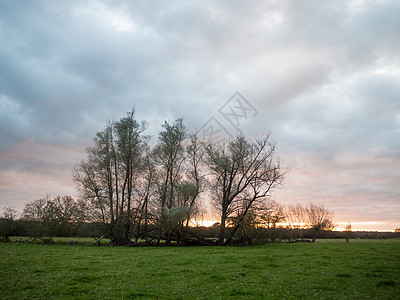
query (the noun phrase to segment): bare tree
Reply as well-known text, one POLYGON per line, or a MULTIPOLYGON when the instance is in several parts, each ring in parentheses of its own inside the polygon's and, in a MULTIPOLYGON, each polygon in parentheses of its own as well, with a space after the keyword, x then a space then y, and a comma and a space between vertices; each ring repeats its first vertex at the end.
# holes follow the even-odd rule
POLYGON ((345 224, 346 239, 346 243, 348 243, 350 238, 351 238, 352 234, 352 227, 350 223, 350 221, 346 226, 345 224))
POLYGON ((314 243, 317 237, 318 232, 321 230, 332 230, 335 226, 333 221, 334 214, 327 209, 322 205, 312 203, 308 205, 304 205, 298 204, 289 208, 289 209, 294 216, 297 217, 298 222, 305 228, 312 229, 313 233, 312 243, 314 243))
POLYGON ((238 135, 235 139, 229 142, 227 146, 207 145, 206 151, 207 155, 206 160, 207 165, 211 172, 214 203, 221 213, 221 225, 219 235, 219 245, 227 245, 232 241, 233 237, 249 210, 270 196, 273 189, 282 183, 285 172, 281 167, 279 161, 274 158, 275 150, 275 144, 271 142, 269 135, 254 142, 248 140, 242 135, 238 135), (232 230, 230 235, 226 238, 226 222, 229 217, 235 217, 237 221, 232 230))
POLYGON ((13 206, 9 206, 7 207, 3 207, 2 212, 0 216, 2 218, 9 220, 15 221, 18 217, 18 211, 13 206))
POLYGON ((181 195, 183 202, 183 206, 188 207, 188 214, 186 222, 186 229, 188 228, 190 219, 196 215, 200 213, 201 210, 198 202, 199 196, 203 191, 205 186, 206 179, 201 170, 201 165, 202 159, 205 153, 204 146, 200 142, 198 138, 197 133, 190 133, 189 136, 190 141, 186 149, 187 154, 186 165, 186 169, 185 176, 186 180, 183 185, 180 186, 179 191, 181 195))
POLYGON ((108 235, 114 244, 126 244, 130 242, 132 221, 132 212, 134 204, 137 204, 134 195, 137 175, 140 171, 140 164, 147 140, 143 133, 147 126, 145 122, 138 123, 134 116, 134 109, 118 122, 110 122, 106 127, 104 131, 98 132, 96 136, 93 140, 93 145, 87 149, 88 157, 86 161, 82 161, 74 170, 74 178, 83 199, 88 201, 97 208, 104 224, 109 224, 109 231, 108 235))
POLYGON ((149 152, 142 161, 142 172, 138 180, 142 182, 137 186, 137 192, 140 198, 140 208, 137 212, 137 222, 135 242, 137 243, 142 231, 144 231, 142 235, 147 242, 149 235, 149 226, 150 222, 152 213, 152 207, 154 203, 151 201, 155 193, 157 180, 156 176, 156 172, 154 162, 149 152))
POLYGON ((302 218, 301 210, 299 205, 290 205, 285 207, 285 219, 287 223, 286 228, 288 229, 289 233, 289 240, 295 241, 299 239, 300 235, 300 233, 302 218))
POLYGON ((0 236, 2 236, 4 242, 8 242, 10 240, 10 236, 14 233, 15 229, 15 222, 18 216, 18 213, 16 209, 12 206, 7 206, 9 207, 4 207, 1 214, 0 215, 0 236))
POLYGON ((276 228, 277 223, 283 222, 286 218, 286 216, 284 212, 284 206, 274 200, 271 200, 264 203, 263 204, 259 209, 259 219, 260 217, 262 223, 268 228, 276 228))
POLYGON ((38 237, 49 236, 67 236, 71 235, 73 230, 76 229, 78 223, 86 221, 88 209, 85 202, 81 200, 75 200, 70 196, 58 196, 52 199, 49 195, 44 198, 34 200, 26 204, 22 213, 22 220, 31 222, 29 230, 33 236, 38 237))
POLYGON ((166 234, 167 245, 171 242, 172 236, 174 230, 169 224, 168 218, 170 209, 177 206, 177 188, 182 178, 182 169, 186 156, 184 145, 183 143, 187 136, 187 131, 182 118, 178 118, 172 125, 166 122, 163 125, 164 130, 159 133, 158 143, 153 150, 153 159, 157 165, 158 177, 160 180, 158 184, 159 202, 159 211, 160 215, 159 220, 160 235, 159 233, 158 244, 163 235, 166 234))
POLYGON ((172 125, 167 122, 163 125, 164 130, 159 133, 158 143, 153 151, 153 157, 159 168, 161 175, 162 181, 160 184, 160 199, 161 207, 165 207, 170 208, 174 206, 175 195, 176 191, 176 186, 180 179, 182 165, 185 159, 185 152, 183 143, 187 135, 186 127, 183 123, 183 119, 179 117, 172 125))
POLYGON ((82 222, 86 221, 87 211, 86 203, 81 200, 75 200, 70 196, 57 196, 50 201, 54 215, 54 217, 59 223, 63 223, 65 224, 75 222, 82 222))
POLYGON ((276 235, 276 230, 277 224, 283 222, 286 218, 286 216, 284 210, 284 206, 277 202, 273 200, 270 200, 265 203, 260 207, 259 212, 259 219, 261 219, 261 223, 263 223, 271 232, 271 241, 275 241, 276 235))

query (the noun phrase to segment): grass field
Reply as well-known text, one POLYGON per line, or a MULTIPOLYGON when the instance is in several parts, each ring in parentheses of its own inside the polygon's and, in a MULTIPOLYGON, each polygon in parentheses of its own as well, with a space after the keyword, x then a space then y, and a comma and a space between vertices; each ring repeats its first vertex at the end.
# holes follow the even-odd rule
MULTIPOLYGON (((59 237, 53 237, 52 239, 55 244, 63 244, 67 245, 69 242, 73 242, 77 245, 91 245, 95 243, 96 239, 88 237, 86 238, 59 237)), ((9 239, 13 242, 26 242, 38 244, 43 244, 43 241, 39 239, 34 240, 33 238, 27 237, 12 237, 9 239)), ((104 238, 100 241, 101 246, 102 245, 109 245, 110 243, 110 239, 104 238)))
POLYGON ((342 240, 319 240, 314 244, 303 243, 291 244, 272 244, 250 247, 193 247, 149 248, 105 247, 8 243, 0 243, 0 299, 69 298, 95 299, 102 298, 207 299, 243 298, 254 299, 400 299, 400 240, 353 240, 347 244, 342 240))

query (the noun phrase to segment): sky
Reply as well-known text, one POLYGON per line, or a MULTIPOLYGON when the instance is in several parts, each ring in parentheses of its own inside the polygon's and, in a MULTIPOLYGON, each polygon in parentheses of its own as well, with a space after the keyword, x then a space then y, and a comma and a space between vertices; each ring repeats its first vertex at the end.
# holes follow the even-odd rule
POLYGON ((335 212, 335 221, 341 228, 350 221, 354 229, 393 230, 400 225, 400 1, 395 1, 167 1, 0 1, 0 207, 13 206, 21 211, 27 202, 50 195, 77 195, 72 178, 72 167, 86 157, 85 148, 89 146, 96 132, 103 130, 107 121, 118 120, 134 107, 138 119, 149 122, 148 132, 155 140, 162 124, 182 116, 187 126, 209 132, 222 132, 228 137, 240 131, 253 139, 268 132, 277 144, 277 155, 284 166, 289 169, 283 186, 272 195, 274 199, 284 204, 317 202, 335 212))

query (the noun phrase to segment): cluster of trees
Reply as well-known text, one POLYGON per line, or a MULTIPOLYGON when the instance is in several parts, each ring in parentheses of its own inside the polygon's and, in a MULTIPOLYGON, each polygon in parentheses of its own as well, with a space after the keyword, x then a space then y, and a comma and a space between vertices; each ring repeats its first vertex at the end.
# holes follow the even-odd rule
POLYGON ((275 144, 271 142, 269 135, 255 141, 249 140, 240 134, 227 144, 217 145, 200 141, 196 133, 189 133, 181 118, 172 123, 165 122, 155 145, 150 148, 149 137, 144 134, 147 126, 145 122, 137 122, 133 110, 119 121, 109 123, 103 131, 97 133, 92 146, 88 148, 88 157, 77 166, 74 172, 74 178, 81 196, 97 214, 95 219, 108 227, 107 235, 116 244, 129 244, 134 237, 155 240, 158 245, 164 239, 167 245, 174 241, 179 244, 188 239, 187 233, 191 219, 196 217, 204 204, 200 195, 206 192, 213 201, 213 205, 220 213, 220 224, 218 244, 223 245, 229 244, 237 230, 242 227, 245 217, 252 211, 257 210, 270 197, 272 190, 282 183, 285 171, 275 157, 275 144), (226 226, 230 221, 234 229, 231 234, 227 235, 226 226))
POLYGON ((13 235, 17 232, 15 222, 17 218, 17 212, 15 208, 11 207, 4 207, 0 216, 0 236, 2 237, 2 241, 7 242, 9 241, 9 237, 13 235))
POLYGON ((245 216, 240 224, 240 231, 235 233, 235 221, 229 228, 230 236, 235 238, 235 243, 244 244, 253 244, 264 243, 268 241, 298 241, 307 238, 312 239, 306 241, 314 243, 319 233, 332 230, 335 226, 333 222, 333 213, 331 212, 322 205, 313 203, 306 205, 299 204, 286 206, 272 200, 267 200, 260 206, 250 212, 245 216))
POLYGON ((269 134, 255 140, 251 140, 240 134, 226 144, 214 144, 200 141, 195 131, 190 133, 180 118, 171 123, 165 122, 156 142, 152 144, 149 136, 145 134, 147 123, 136 121, 134 109, 117 122, 109 122, 103 131, 97 133, 91 146, 87 148, 87 159, 82 161, 75 167, 73 177, 81 198, 76 201, 69 196, 36 200, 26 205, 22 215, 24 221, 37 223, 37 230, 48 235, 69 235, 77 230, 77 224, 96 224, 96 231, 111 239, 113 244, 123 245, 144 240, 148 244, 159 244, 162 240, 168 245, 173 243, 180 245, 195 241, 210 242, 192 231, 189 224, 199 216, 206 204, 204 199, 210 198, 212 206, 219 212, 220 222, 215 226, 218 232, 216 244, 229 245, 240 235, 248 240, 252 228, 267 228, 274 231, 279 223, 286 221, 291 228, 298 228, 302 224, 313 229, 313 242, 319 230, 329 229, 333 228, 333 215, 322 206, 312 204, 307 206, 299 205, 286 208, 270 199, 272 191, 282 184, 286 170, 280 164, 279 159, 275 157, 276 146, 271 140, 269 134))
MULTIPOLYGON (((0 218, 0 234, 5 242, 12 235, 33 237, 35 239, 40 239, 44 242, 52 242, 51 237, 61 236, 65 237, 88 236, 93 237, 98 241, 103 237, 109 237, 112 228, 110 223, 104 223, 96 218, 98 211, 82 200, 75 200, 69 196, 51 198, 47 196, 46 198, 34 200, 26 204, 19 218, 17 211, 11 207, 4 208, 0 218)), ((312 242, 316 241, 316 233, 320 231, 326 236, 326 231, 332 228, 332 219, 333 215, 322 206, 312 204, 304 206, 298 205, 285 207, 273 200, 268 200, 256 209, 252 208, 244 217, 229 217, 225 229, 227 237, 232 237, 229 243, 246 245, 263 243, 271 241, 297 241, 306 238, 313 238, 312 242), (239 219, 241 223, 237 226, 239 219)), ((196 236, 196 244, 216 244, 211 240, 218 241, 222 223, 217 222, 211 227, 194 226, 185 227, 185 236, 181 236, 181 244, 189 240, 193 243, 196 236)), ((131 237, 137 242, 139 237, 152 241, 165 228, 161 228, 152 216, 153 221, 149 222, 147 230, 145 230, 139 219, 132 223, 133 233, 131 237)), ((170 220, 170 225, 174 228, 177 223, 170 220)), ((350 238, 350 234, 346 234, 344 238, 350 238)), ((162 239, 166 240, 166 234, 162 239)))
POLYGON ((333 222, 333 213, 326 209, 324 206, 312 203, 308 205, 304 205, 298 204, 293 206, 289 206, 288 212, 286 216, 287 222, 293 226, 300 226, 312 229, 313 234, 312 238, 312 242, 315 242, 318 232, 322 230, 332 230, 335 226, 333 222))
POLYGON ((55 236, 75 236, 79 234, 78 231, 80 224, 85 224, 89 222, 88 215, 88 208, 84 200, 75 200, 69 196, 58 196, 54 198, 47 197, 35 200, 26 204, 19 218, 18 213, 13 207, 3 208, 0 220, 0 236, 2 236, 4 241, 8 241, 11 235, 22 235, 37 238, 43 238, 55 236))
POLYGON ((91 220, 86 219, 88 215, 87 210, 88 208, 85 201, 81 200, 75 200, 70 196, 58 196, 54 198, 44 197, 46 198, 34 200, 26 204, 23 210, 21 218, 24 221, 32 225, 29 228, 27 232, 29 236, 40 237, 45 236, 49 237, 54 236, 72 236, 77 233, 78 224, 91 220))

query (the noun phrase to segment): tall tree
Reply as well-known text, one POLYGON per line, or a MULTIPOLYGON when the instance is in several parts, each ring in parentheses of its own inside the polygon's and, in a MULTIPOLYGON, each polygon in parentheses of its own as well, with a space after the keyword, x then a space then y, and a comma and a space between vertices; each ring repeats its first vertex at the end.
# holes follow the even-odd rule
POLYGON ((153 151, 153 157, 158 166, 163 181, 160 184, 160 197, 161 207, 167 207, 168 209, 174 206, 174 201, 176 190, 176 186, 181 177, 181 169, 185 158, 185 154, 183 142, 186 139, 187 133, 186 127, 183 123, 183 119, 179 118, 172 124, 166 122, 161 126, 165 129, 159 133, 158 142, 153 151))
POLYGON ((187 219, 186 228, 188 227, 190 219, 195 212, 195 209, 199 214, 198 199, 199 195, 203 192, 205 186, 206 180, 203 172, 201 163, 205 153, 204 145, 199 141, 197 133, 190 133, 189 136, 190 141, 186 149, 187 155, 187 159, 186 176, 187 180, 185 183, 184 195, 186 200, 184 206, 187 206, 189 208, 188 212, 189 214, 187 219))
POLYGON ((238 135, 235 139, 229 142, 227 146, 223 145, 207 145, 206 152, 207 153, 206 160, 207 165, 211 171, 211 179, 213 190, 214 203, 221 213, 221 225, 219 235, 219 244, 221 245, 230 243, 236 231, 241 225, 244 218, 251 208, 255 208, 262 201, 269 198, 273 189, 282 183, 285 172, 281 167, 279 161, 274 157, 276 146, 270 140, 270 134, 253 142, 247 139, 242 135, 238 135), (228 217, 234 216, 237 220, 236 224, 227 238, 226 234, 226 224, 228 217))
POLYGON ((199 196, 204 190, 206 179, 205 181, 204 171, 201 164, 204 153, 205 153, 203 144, 198 139, 197 133, 190 133, 188 136, 190 140, 186 148, 186 152, 185 171, 183 175, 185 179, 177 186, 178 206, 186 208, 187 213, 186 220, 186 224, 181 223, 182 228, 183 238, 179 239, 178 243, 184 243, 185 239, 184 235, 187 233, 190 221, 201 213, 202 209, 199 196))
POLYGON ((110 122, 103 131, 99 132, 93 140, 93 145, 87 149, 88 157, 86 161, 82 161, 75 169, 74 174, 74 179, 83 198, 91 202, 98 210, 104 224, 109 224, 109 230, 108 235, 114 244, 126 244, 130 242, 131 233, 131 215, 134 202, 134 195, 136 179, 140 169, 140 163, 147 139, 143 134, 147 126, 145 122, 139 123, 135 118, 133 109, 128 115, 117 122, 110 122))
POLYGON ((177 188, 182 178, 182 169, 186 156, 184 145, 184 141, 187 136, 187 130, 182 118, 179 118, 171 124, 166 121, 162 126, 164 130, 159 133, 158 142, 153 151, 153 159, 157 165, 159 182, 158 186, 159 196, 159 209, 160 215, 159 219, 160 233, 159 240, 165 231, 167 237, 167 244, 171 243, 172 233, 172 229, 168 220, 169 216, 169 210, 178 205, 177 200, 177 188))
POLYGON ((137 220, 136 225, 136 231, 135 242, 137 242, 141 234, 141 230, 143 232, 142 237, 147 241, 149 237, 149 225, 153 214, 152 210, 153 206, 153 202, 152 200, 156 190, 156 185, 157 181, 155 167, 152 156, 148 151, 142 162, 142 172, 138 179, 140 182, 137 187, 137 192, 140 198, 140 205, 136 215, 137 220))

